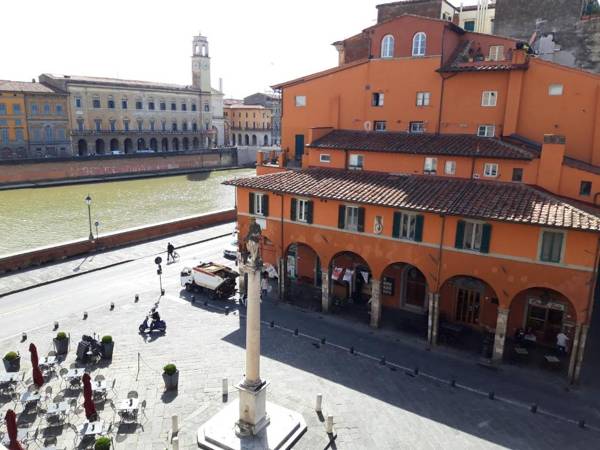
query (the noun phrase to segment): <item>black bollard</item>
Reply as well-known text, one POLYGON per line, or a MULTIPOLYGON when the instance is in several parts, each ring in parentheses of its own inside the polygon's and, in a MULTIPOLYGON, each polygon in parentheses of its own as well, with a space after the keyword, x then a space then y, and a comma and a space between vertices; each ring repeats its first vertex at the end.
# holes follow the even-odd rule
POLYGON ((349 350, 350 352, 350 354, 354 354, 354 348, 352 345, 349 350))
POLYGON ((139 300, 139 294, 135 294, 134 301, 136 304, 139 300))
POLYGON ((494 400, 495 396, 495 394, 492 390, 490 393, 489 391, 488 397, 490 400, 494 400))
POLYGON ((54 331, 58 329, 59 325, 59 323, 60 322, 56 321, 55 320, 53 329, 54 331))
POLYGON ((230 310, 229 306, 226 306, 225 309, 225 315, 228 315, 229 314, 229 310, 230 310))
POLYGON ((208 306, 208 302, 206 299, 204 302, 204 306, 208 306))
POLYGON ((83 320, 86 320, 88 316, 88 314, 86 310, 83 314, 83 320))
POLYGON ((326 343, 326 338, 322 338, 321 340, 321 344, 325 345, 326 343))
POLYGON ((419 369, 420 368, 416 367, 415 366, 414 373, 415 376, 419 374, 419 369))
POLYGON ((109 309, 111 310, 109 311, 113 311, 115 307, 115 306, 114 302, 111 302, 110 305, 109 309))
POLYGON ((579 420, 578 425, 581 429, 585 428, 586 424, 585 420, 579 420))
POLYGON ((299 332, 298 328, 297 327, 294 331, 294 336, 298 336, 299 332))
POLYGON ((536 413, 538 408, 538 405, 536 404, 532 404, 530 408, 530 410, 532 413, 536 413))
POLYGON ((380 364, 383 365, 387 364, 386 363, 386 359, 384 355, 380 360, 380 364))
POLYGON ((455 379, 451 379, 450 384, 451 387, 456 387, 456 381, 455 379))
POLYGON ((274 321, 270 321, 270 328, 274 328, 275 324, 275 323, 274 321))
POLYGON ((192 295, 191 299, 191 303, 194 304, 196 299, 195 295, 192 295))

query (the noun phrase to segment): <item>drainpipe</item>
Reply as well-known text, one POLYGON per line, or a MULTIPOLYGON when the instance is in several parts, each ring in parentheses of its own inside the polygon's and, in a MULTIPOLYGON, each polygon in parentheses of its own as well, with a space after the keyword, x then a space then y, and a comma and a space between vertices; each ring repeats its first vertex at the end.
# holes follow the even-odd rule
POLYGON ((279 287, 280 300, 283 301, 285 293, 285 275, 284 244, 284 193, 280 194, 281 202, 280 233, 280 247, 281 249, 280 254, 281 254, 279 267, 279 281, 280 289, 279 287))
POLYGON ((475 166, 476 164, 476 158, 474 155, 472 158, 471 171, 470 178, 473 179, 475 166))
POLYGON ((440 281, 442 264, 443 246, 443 241, 445 229, 446 217, 444 214, 439 214, 442 219, 442 225, 441 229, 439 246, 438 251, 438 266, 435 292, 438 293, 440 286, 440 281))

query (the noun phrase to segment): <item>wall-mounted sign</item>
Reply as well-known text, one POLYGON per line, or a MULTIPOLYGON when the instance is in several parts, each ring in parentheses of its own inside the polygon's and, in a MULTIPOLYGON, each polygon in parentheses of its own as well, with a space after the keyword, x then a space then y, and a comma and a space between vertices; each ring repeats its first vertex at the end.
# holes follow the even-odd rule
POLYGON ((379 235, 380 234, 383 232, 383 220, 382 216, 375 216, 373 229, 374 233, 379 235))
POLYGON ((383 295, 387 295, 389 296, 394 295, 394 285, 395 281, 394 278, 384 276, 383 278, 382 285, 382 293, 383 295))
POLYGON ((540 307, 545 307, 551 309, 562 311, 565 311, 565 305, 561 303, 549 301, 538 298, 529 298, 528 304, 540 307))

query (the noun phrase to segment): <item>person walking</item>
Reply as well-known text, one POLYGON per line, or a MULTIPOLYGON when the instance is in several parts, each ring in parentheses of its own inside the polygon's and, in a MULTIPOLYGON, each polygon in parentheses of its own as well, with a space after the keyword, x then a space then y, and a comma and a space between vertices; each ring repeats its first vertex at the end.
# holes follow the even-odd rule
POLYGON ((264 271, 262 274, 261 283, 261 300, 265 300, 269 290, 269 285, 268 272, 264 271))
POLYGON ((567 349, 569 338, 564 332, 565 331, 562 331, 556 335, 556 344, 558 352, 562 354, 567 354, 567 349))
POLYGON ((168 264, 170 258, 174 263, 175 259, 174 255, 175 247, 169 242, 168 242, 167 249, 167 262, 168 264))

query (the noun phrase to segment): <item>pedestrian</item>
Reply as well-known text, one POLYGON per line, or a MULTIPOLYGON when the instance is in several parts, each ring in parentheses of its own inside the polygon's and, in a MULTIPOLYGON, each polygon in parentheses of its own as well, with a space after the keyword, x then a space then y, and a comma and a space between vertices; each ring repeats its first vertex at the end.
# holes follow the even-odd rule
POLYGON ((168 263, 170 258, 174 263, 175 259, 174 254, 175 248, 170 242, 168 242, 167 249, 167 261, 168 263))
POLYGON ((567 353, 567 349, 569 338, 561 329, 561 332, 557 334, 556 339, 556 343, 557 349, 559 353, 565 354, 567 353))
POLYGON ((269 290, 269 286, 268 273, 269 272, 266 271, 262 272, 261 285, 261 300, 266 298, 267 295, 269 290))

